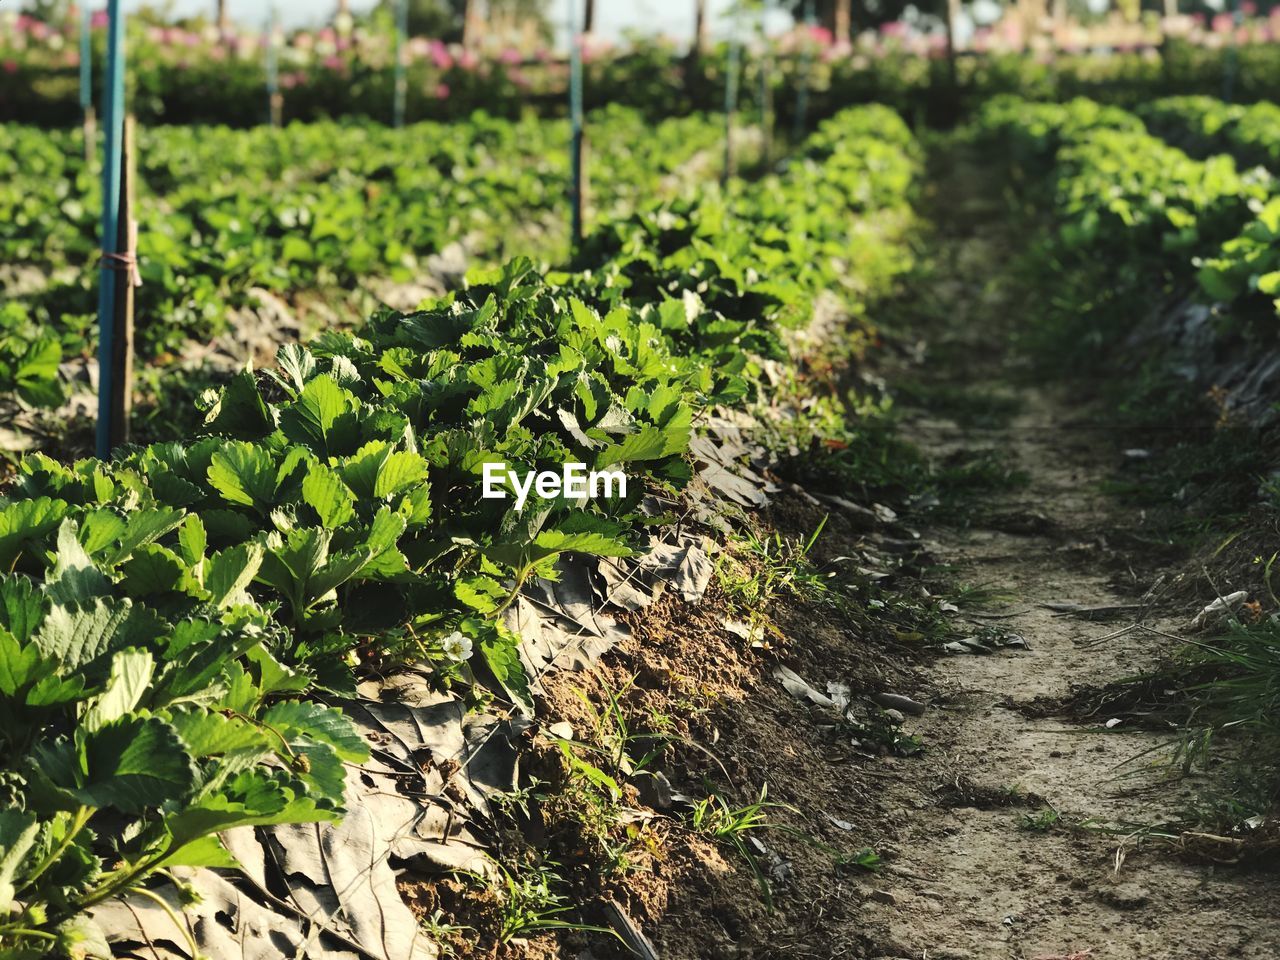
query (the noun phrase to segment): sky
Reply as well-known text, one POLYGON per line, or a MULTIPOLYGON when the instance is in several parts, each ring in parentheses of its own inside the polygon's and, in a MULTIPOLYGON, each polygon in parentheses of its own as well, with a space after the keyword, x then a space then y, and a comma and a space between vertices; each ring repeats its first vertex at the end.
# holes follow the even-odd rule
MULTIPOLYGON (((693 3, 689 0, 599 0, 597 7, 598 32, 612 38, 619 38, 624 30, 637 29, 647 33, 661 33, 679 39, 690 39, 693 32, 693 3)), ((336 5, 332 0, 275 0, 282 22, 289 27, 319 25, 327 20, 336 5)), ((265 20, 270 4, 264 0, 228 0, 232 18, 255 26, 265 20)), ((178 16, 208 11, 211 15, 215 5, 214 0, 171 0, 172 8, 178 16)), ((733 0, 709 0, 708 7, 715 27, 718 14, 730 6, 733 0)), ((567 10, 567 0, 552 0, 551 8, 554 15, 567 10)), ((352 0, 353 10, 366 9, 373 5, 372 0, 352 0)), ((129 11, 140 5, 143 0, 125 0, 124 8, 129 11)), ((780 26, 784 29, 790 19, 783 15, 780 26)))

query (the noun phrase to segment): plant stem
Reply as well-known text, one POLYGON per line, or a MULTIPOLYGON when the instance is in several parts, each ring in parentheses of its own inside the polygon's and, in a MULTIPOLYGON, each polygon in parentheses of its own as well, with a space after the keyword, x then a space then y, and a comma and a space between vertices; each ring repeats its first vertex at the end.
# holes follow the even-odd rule
POLYGON ((39 863, 23 884, 16 892, 20 893, 31 887, 40 876, 53 866, 83 829, 96 810, 86 806, 81 806, 76 812, 65 835, 39 863))

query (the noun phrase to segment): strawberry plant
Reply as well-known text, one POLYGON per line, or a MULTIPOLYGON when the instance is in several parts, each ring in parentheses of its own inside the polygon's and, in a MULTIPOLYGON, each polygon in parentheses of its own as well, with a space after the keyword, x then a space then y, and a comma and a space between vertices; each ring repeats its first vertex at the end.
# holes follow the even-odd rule
POLYGON ((692 476, 688 450, 699 418, 711 405, 737 403, 752 392, 764 355, 784 356, 782 336, 852 261, 870 283, 893 268, 867 252, 876 241, 856 224, 860 216, 902 215, 919 160, 897 116, 869 107, 835 117, 785 173, 720 197, 655 210, 597 235, 591 269, 543 275, 526 258, 471 273, 464 288, 410 313, 381 310, 355 331, 327 330, 306 344, 281 347, 273 366, 240 374, 199 398, 204 430, 196 439, 123 450, 115 460, 63 464, 39 452, 23 458, 0 510, 0 796, 0 948, 17 957, 105 951, 84 911, 178 866, 231 866, 216 833, 237 825, 333 820, 343 813, 343 764, 362 760, 367 748, 342 713, 321 703, 323 695, 351 694, 362 665, 412 658, 473 702, 497 695, 531 708, 525 669, 500 615, 532 578, 554 579, 562 555, 627 556, 648 546, 655 493, 675 497, 692 476), (574 464, 625 472, 632 483, 594 498, 535 494, 526 501, 480 496, 487 464, 526 474, 574 464), (655 257, 637 237, 654 237, 655 257))

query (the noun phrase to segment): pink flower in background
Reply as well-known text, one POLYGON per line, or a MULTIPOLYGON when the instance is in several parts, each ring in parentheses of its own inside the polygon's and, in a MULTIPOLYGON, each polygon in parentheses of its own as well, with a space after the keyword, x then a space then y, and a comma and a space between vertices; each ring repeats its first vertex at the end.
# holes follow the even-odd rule
POLYGON ((44 22, 32 20, 29 24, 29 33, 34 39, 41 40, 45 39, 49 34, 49 28, 44 22))
POLYGON ((1214 15, 1211 28, 1213 33, 1230 33, 1233 28, 1233 16, 1228 13, 1222 13, 1214 15))
POLYGON ((519 89, 526 90, 530 88, 531 84, 527 75, 521 69, 514 69, 509 72, 508 76, 511 82, 519 89))
POLYGON ((65 52, 63 58, 64 65, 68 67, 78 67, 80 63, 80 57, 78 49, 72 48, 68 48, 65 52))
POLYGON ((332 28, 326 27, 319 32, 318 37, 320 41, 332 44, 336 42, 337 37, 335 32, 332 28))
POLYGON ((309 50, 313 48, 316 39, 309 33, 305 32, 300 32, 294 36, 292 43, 294 47, 300 50, 309 50))
POLYGON ((828 28, 821 26, 811 26, 808 31, 811 40, 824 45, 829 45, 833 39, 833 34, 828 28))
POLYGON ((474 70, 480 62, 477 56, 473 51, 467 49, 463 49, 457 60, 457 65, 466 70, 474 70))
POLYGON ((336 48, 341 51, 344 51, 351 48, 352 42, 349 37, 343 36, 336 41, 336 48))
POLYGON ((283 74, 280 79, 281 86, 286 89, 294 89, 305 84, 306 80, 306 74, 300 71, 283 74))
POLYGON ((435 99, 443 100, 448 99, 451 93, 449 85, 444 83, 438 83, 434 90, 435 99))
POLYGON ((2 67, 4 71, 9 74, 15 74, 19 71, 19 66, 17 62, 11 59, 3 61, 2 67))
POLYGON ((189 48, 193 48, 199 44, 201 40, 200 36, 196 33, 183 31, 180 37, 181 43, 189 48))
POLYGON ((323 66, 332 71, 338 71, 342 69, 344 65, 343 59, 335 55, 332 55, 325 58, 322 62, 323 66))
POLYGON ((146 36, 151 42, 159 44, 167 41, 166 31, 161 28, 152 26, 147 29, 146 36))
POLYGON ((91 17, 91 29, 102 29, 107 27, 109 23, 109 17, 107 11, 95 11, 91 17))
POLYGON ((1245 0, 1245 2, 1241 4, 1241 9, 1244 15, 1249 16, 1255 16, 1258 9, 1257 4, 1249 0, 1245 0))
POLYGON ((900 21, 892 21, 881 24, 880 31, 881 35, 887 37, 901 38, 906 36, 908 32, 907 24, 900 21))
POLYGON ((454 60, 447 47, 443 42, 437 39, 434 39, 429 42, 429 54, 433 63, 438 70, 449 70, 454 64, 454 60))
POLYGON ((499 59, 505 64, 510 65, 518 64, 522 59, 519 51, 512 47, 507 47, 501 51, 499 59))

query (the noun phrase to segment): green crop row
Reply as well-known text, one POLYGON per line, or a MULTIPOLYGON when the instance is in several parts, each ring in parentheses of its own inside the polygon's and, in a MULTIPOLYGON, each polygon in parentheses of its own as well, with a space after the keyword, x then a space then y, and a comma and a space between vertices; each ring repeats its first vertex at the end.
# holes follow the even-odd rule
MULTIPOLYGON (((1272 171, 1280 169, 1280 108, 1271 102, 1249 106, 1229 105, 1209 97, 1182 97, 1160 100, 1144 108, 1142 112, 1152 130, 1196 155, 1224 152, 1236 158, 1240 163, 1261 165, 1272 171)), ((1217 252, 1199 261, 1198 279, 1204 292, 1214 300, 1233 305, 1233 313, 1247 315, 1259 308, 1269 315, 1280 311, 1280 200, 1272 199, 1265 204, 1239 234, 1225 241, 1217 252)))
POLYGON ((1229 153, 1243 166, 1261 165, 1273 169, 1280 165, 1280 106, 1271 102, 1262 102, 1248 106, 1226 103, 1210 96, 1186 96, 1159 99, 1136 110, 1150 130, 1194 156, 1203 157, 1219 153, 1229 153))
MULTIPOLYGON (((284 129, 164 128, 140 131, 138 343, 146 358, 224 333, 231 313, 254 303, 257 289, 290 299, 303 291, 337 291, 333 300, 357 302, 349 292, 371 277, 406 283, 424 275, 428 256, 460 240, 481 260, 501 259, 522 243, 537 243, 539 257, 554 261, 566 253, 568 166, 568 124, 529 118, 515 122, 479 116, 453 126, 425 123, 400 132, 374 126, 294 125, 284 129)), ((0 315, 0 394, 23 388, 25 401, 56 400, 60 392, 41 360, 55 355, 46 345, 32 358, 7 348, 32 321, 55 334, 65 355, 91 355, 94 350, 100 186, 85 167, 80 133, 0 127, 0 260, 10 268, 0 282, 5 309, 0 315), (38 391, 28 388, 34 369, 42 378, 38 391)), ((631 208, 643 198, 672 192, 680 166, 720 141, 720 123, 697 115, 648 126, 635 111, 611 109, 592 116, 592 127, 609 147, 610 161, 591 182, 591 199, 599 217, 631 208)))
POLYGON ((678 493, 691 475, 686 452, 697 420, 712 404, 739 402, 751 392, 760 353, 780 352, 779 339, 837 272, 869 268, 864 285, 883 284, 893 267, 873 250, 894 240, 866 222, 902 209, 918 163, 904 125, 887 109, 864 108, 835 117, 785 172, 694 206, 656 208, 618 230, 601 230, 595 248, 621 247, 575 272, 544 277, 525 259, 473 276, 466 288, 412 314, 381 312, 356 332, 327 331, 306 345, 283 347, 273 368, 241 374, 206 402, 203 437, 128 450, 116 459, 63 465, 40 453, 25 458, 0 512, 0 810, 0 947, 16 957, 102 950, 81 912, 171 866, 228 864, 215 832, 235 825, 332 819, 340 814, 343 762, 361 759, 365 747, 342 713, 316 704, 316 693, 350 693, 361 666, 411 658, 472 701, 496 694, 528 707, 527 682, 515 643, 498 616, 530 577, 551 577, 563 553, 622 557, 641 549, 658 518, 640 504, 646 492, 678 493), (593 499, 537 491, 520 510, 514 498, 481 498, 486 463, 519 472, 560 471, 569 462, 626 474, 628 485, 593 499), (645 243, 649 224, 662 236, 645 243))
MULTIPOLYGON (((1143 262, 1156 261, 1176 281, 1194 271, 1204 297, 1233 305, 1238 313, 1247 313, 1250 300, 1263 296, 1269 310, 1280 291, 1280 250, 1277 246, 1280 202, 1270 199, 1276 183, 1263 168, 1241 170, 1230 153, 1209 153, 1202 161, 1146 131, 1134 116, 1086 103, 1063 106, 1010 101, 994 104, 978 118, 977 135, 1025 153, 1028 168, 1051 172, 1055 213, 1060 222, 1053 250, 1062 263, 1103 262, 1124 263, 1130 271, 1143 262), (1106 115, 1107 121, 1098 125, 1081 121, 1106 115)), ((1267 116, 1266 107, 1230 108, 1205 100, 1186 98, 1157 102, 1147 111, 1152 126, 1168 135, 1180 116, 1181 131, 1198 130, 1202 147, 1219 136, 1223 116, 1267 116)))

